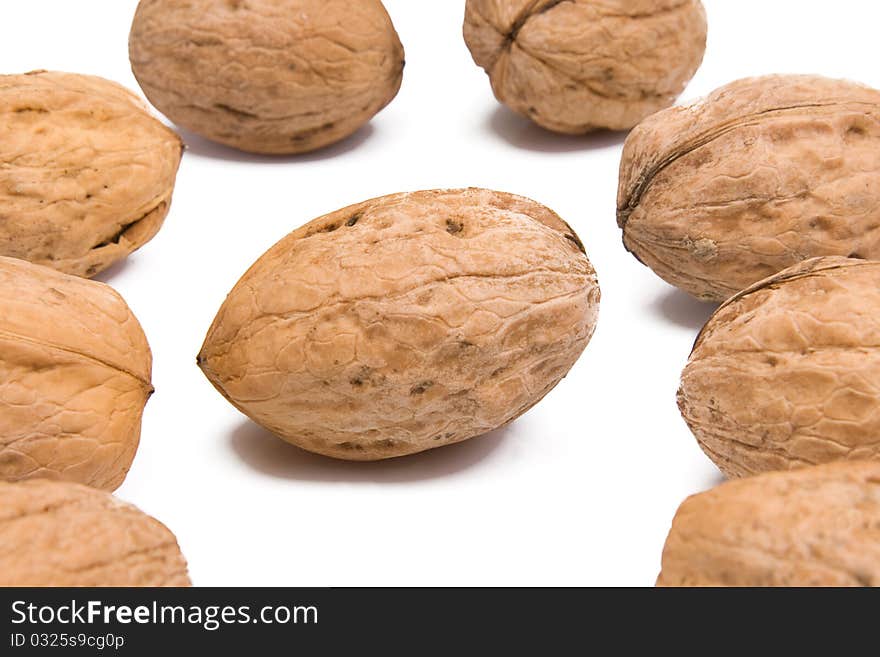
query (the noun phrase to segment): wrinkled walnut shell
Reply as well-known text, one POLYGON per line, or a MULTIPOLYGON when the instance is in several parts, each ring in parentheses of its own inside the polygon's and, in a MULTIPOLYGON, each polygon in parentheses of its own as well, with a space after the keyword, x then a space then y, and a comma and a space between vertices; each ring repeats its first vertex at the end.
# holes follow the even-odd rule
POLYGON ((721 306, 701 331, 682 376, 678 399, 681 412, 705 452, 727 476, 735 477, 844 459, 880 459, 880 262, 827 257, 808 260, 748 288, 721 306))
POLYGON ((122 86, 101 78, 65 73, 39 71, 21 75, 0 75, 0 255, 21 258, 71 274, 90 277, 122 259, 154 237, 168 212, 182 151, 181 139, 149 113, 142 101, 122 86))
POLYGON ((59 587, 190 586, 187 567, 173 534, 161 523, 132 506, 117 499, 107 493, 76 484, 41 480, 13 484, 0 481, 0 582, 0 586, 59 587))
POLYGON ((646 117, 672 104, 699 67, 705 50, 707 32, 706 15, 700 0, 467 0, 463 35, 475 62, 488 73, 496 99, 545 128, 561 133, 580 134, 599 128, 618 130, 629 129, 646 117))
POLYGON ((809 257, 828 255, 880 258, 880 91, 850 82, 801 75, 771 76, 740 80, 719 89, 695 105, 669 109, 646 120, 629 135, 623 152, 618 200, 618 218, 626 248, 668 282, 703 300, 721 301, 749 285, 809 257))
POLYGON ((280 241, 253 265, 228 296, 209 331, 198 360, 207 377, 236 407, 287 441, 314 452, 349 460, 374 460, 410 454, 479 436, 508 423, 537 403, 571 368, 594 332, 600 294, 594 271, 576 235, 555 213, 529 199, 484 189, 426 191, 392 195, 351 206, 310 222, 280 241))
POLYGON ((10 481, 34 478, 63 479, 113 491, 122 483, 132 462, 139 442, 142 411, 151 392, 151 353, 141 327, 123 299, 108 285, 71 276, 20 260, 0 257, 0 479, 10 481))
POLYGON ((132 70, 148 99, 173 122, 206 138, 246 151, 269 154, 291 154, 311 151, 339 141, 357 131, 396 96, 402 80, 405 53, 390 18, 380 0, 194 0, 184 3, 174 0, 141 0, 134 18, 129 43, 132 70))
POLYGON ((657 586, 781 586, 794 587, 817 586, 880 586, 880 463, 854 462, 819 466, 795 472, 771 473, 743 480, 729 482, 685 500, 677 512, 663 552, 662 570, 657 586))

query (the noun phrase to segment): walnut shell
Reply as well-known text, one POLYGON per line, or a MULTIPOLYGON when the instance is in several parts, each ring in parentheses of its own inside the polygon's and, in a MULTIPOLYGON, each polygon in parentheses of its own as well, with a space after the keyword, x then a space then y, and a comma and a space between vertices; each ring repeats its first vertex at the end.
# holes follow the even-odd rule
POLYGON ((101 587, 146 586, 190 586, 187 567, 173 534, 158 521, 107 493, 73 483, 37 480, 21 483, 0 483, 0 582, 0 586, 101 587))
POLYGON ((39 71, 21 75, 0 75, 0 255, 21 258, 71 274, 91 277, 130 254, 155 236, 168 212, 182 151, 181 139, 149 113, 141 100, 120 85, 101 78, 65 73, 39 71))
POLYGON ((198 360, 209 381, 240 410, 287 441, 314 452, 349 460, 375 460, 418 452, 482 435, 511 421, 533 406, 563 378, 587 344, 595 328, 600 294, 595 273, 576 235, 555 213, 530 199, 481 189, 425 191, 387 196, 342 209, 306 224, 279 242, 254 264, 228 296, 209 331, 198 360))
POLYGON ((395 97, 401 84, 405 55, 389 15, 379 0, 190 0, 140 0, 134 19, 129 42, 132 70, 148 99, 175 123, 206 138, 246 151, 269 154, 290 154, 308 152, 342 140, 359 129, 395 97))
POLYGON ((122 298, 110 286, 56 272, 21 260, 0 257, 0 479, 10 481, 33 478, 61 479, 112 490, 121 484, 132 462, 139 442, 141 415, 151 391, 151 353, 140 325, 122 298))
POLYGON ((693 106, 672 108, 647 119, 630 134, 623 152, 618 200, 618 219, 627 249, 665 280, 701 299, 721 301, 751 284, 807 258, 826 255, 880 258, 880 92, 854 83, 811 76, 779 75, 737 81, 720 89, 693 106))
POLYGON ((880 459, 880 262, 831 257, 810 259, 758 283, 735 296, 719 308, 700 333, 682 376, 678 397, 679 409, 705 452, 726 475, 736 477, 771 470, 792 468, 844 459, 880 459))
POLYGON ((880 464, 872 462, 854 462, 817 466, 795 472, 777 472, 723 484, 709 491, 690 497, 679 508, 664 548, 658 586, 880 586, 880 464))
POLYGON ((545 128, 561 133, 580 134, 599 128, 619 130, 628 129, 655 112, 671 105, 701 64, 706 45, 707 29, 705 10, 699 0, 467 0, 463 35, 476 64, 487 71, 495 95, 500 102, 545 128))

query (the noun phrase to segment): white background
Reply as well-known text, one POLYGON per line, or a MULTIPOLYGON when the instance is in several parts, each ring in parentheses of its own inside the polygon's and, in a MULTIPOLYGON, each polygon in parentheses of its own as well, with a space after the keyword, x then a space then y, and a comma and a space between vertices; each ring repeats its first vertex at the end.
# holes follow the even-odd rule
MULTIPOLYGON (((464 0, 385 0, 406 49, 407 63, 402 92, 370 125, 344 143, 312 155, 279 159, 246 155, 184 135, 189 147, 181 167, 172 209, 160 234, 130 259, 100 277, 119 289, 143 324, 153 350, 155 394, 146 408, 140 450, 119 495, 160 519, 176 533, 197 585, 653 585, 671 518, 684 497, 720 482, 720 475, 698 448, 674 405, 678 378, 696 332, 713 309, 665 285, 624 250, 615 220, 616 175, 624 135, 604 134, 575 138, 546 134, 496 104, 484 73, 473 64, 461 36, 464 0), (529 196, 558 211, 579 233, 598 272, 603 294, 598 332, 573 371, 541 404, 505 430, 455 446, 378 464, 344 463, 306 454, 251 424, 216 393, 194 364, 203 336, 226 294, 248 266, 279 238, 310 219, 355 202, 397 191, 479 185, 529 196)), ((873 1, 705 0, 711 27, 706 61, 682 98, 691 99, 738 77, 773 72, 812 72, 880 85, 879 7, 873 1)), ((127 35, 136 0, 6 0, 0 3, 0 71, 11 74, 41 68, 98 74, 137 89, 127 58, 127 35)))

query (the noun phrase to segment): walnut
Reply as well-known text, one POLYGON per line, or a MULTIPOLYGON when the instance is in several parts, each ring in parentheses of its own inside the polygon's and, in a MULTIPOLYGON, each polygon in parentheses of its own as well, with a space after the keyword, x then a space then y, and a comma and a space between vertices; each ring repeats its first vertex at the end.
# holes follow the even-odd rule
POLYGON ((134 18, 129 44, 133 72, 150 101, 173 122, 204 137, 246 151, 270 154, 295 154, 314 150, 341 140, 357 131, 396 96, 402 80, 404 52, 390 18, 380 0, 193 0, 185 3, 174 0, 141 0, 134 18))
POLYGON ((427 191, 392 195, 348 207, 308 223, 279 242, 253 265, 228 296, 210 329, 198 360, 208 378, 236 407, 284 439, 314 452, 351 460, 373 460, 414 453, 479 436, 508 423, 532 407, 564 377, 588 343, 597 321, 599 294, 595 273, 576 235, 554 212, 528 199, 485 189, 427 191))
POLYGON ((632 128, 642 119, 672 104, 698 69, 705 50, 707 32, 706 15, 700 0, 467 0, 463 35, 476 63, 487 71, 497 99, 545 128, 562 133, 579 134, 600 128, 620 130, 632 128))

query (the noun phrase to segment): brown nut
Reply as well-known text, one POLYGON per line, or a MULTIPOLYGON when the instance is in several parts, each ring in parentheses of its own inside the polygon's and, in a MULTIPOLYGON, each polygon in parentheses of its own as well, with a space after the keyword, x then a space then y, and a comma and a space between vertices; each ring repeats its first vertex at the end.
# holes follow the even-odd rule
POLYGON ((560 133, 581 134, 599 128, 627 130, 649 115, 672 104, 699 67, 705 50, 707 31, 705 10, 699 0, 467 0, 463 35, 475 62, 488 73, 496 99, 543 127, 560 133))
POLYGON ((148 112, 143 102, 120 85, 97 77, 40 71, 21 75, 0 75, 0 255, 29 260, 70 274, 91 277, 141 247, 159 231, 169 208, 182 150, 181 140, 148 112))
POLYGON ((185 3, 174 0, 141 0, 134 18, 129 43, 132 70, 148 99, 175 123, 204 137, 246 151, 270 154, 291 154, 311 151, 339 141, 357 131, 396 96, 402 80, 405 53, 387 11, 379 0, 193 0, 185 3))
POLYGON ((880 586, 880 464, 872 462, 853 462, 818 466, 794 472, 781 472, 725 483, 709 491, 688 498, 678 510, 664 548, 658 586, 880 586))
POLYGON ((174 535, 158 521, 107 493, 72 483, 35 480, 21 483, 0 482, 0 546, 0 586, 48 586, 52 587, 81 586, 118 587, 125 586, 190 586, 187 567, 174 535))
POLYGON ((737 81, 716 91, 697 104, 669 109, 646 120, 630 134, 623 152, 618 199, 618 218, 626 248, 665 280, 701 299, 721 301, 751 284, 807 258, 825 255, 880 258, 880 92, 857 84, 813 76, 779 75, 737 81))
POLYGON ((122 298, 110 286, 64 274, 20 260, 0 257, 0 479, 10 481, 33 478, 63 479, 113 491, 124 480, 138 447, 142 410, 151 392, 151 353, 140 325, 122 298))
POLYGON ((726 475, 737 477, 769 470, 785 469, 844 459, 880 459, 880 262, 827 257, 808 260, 752 286, 722 305, 702 330, 682 375, 678 397, 679 409, 705 452, 726 475))
POLYGON ((348 207, 308 223, 279 242, 252 266, 228 296, 208 333, 198 361, 211 383, 240 410, 285 440, 311 451, 348 460, 375 460, 414 453, 480 436, 513 420, 534 405, 564 377, 588 343, 595 326, 600 295, 595 273, 576 235, 554 212, 527 198, 480 189, 427 191, 392 195, 348 207))

